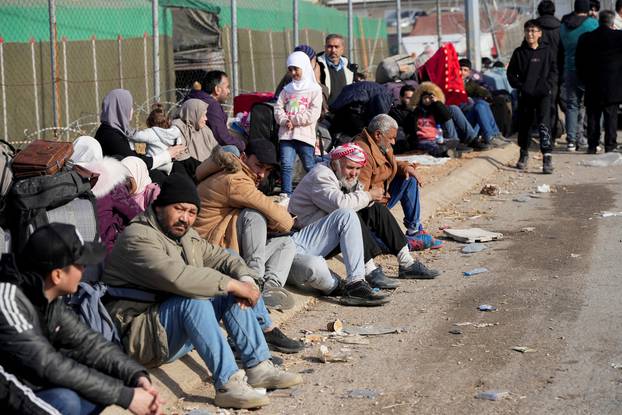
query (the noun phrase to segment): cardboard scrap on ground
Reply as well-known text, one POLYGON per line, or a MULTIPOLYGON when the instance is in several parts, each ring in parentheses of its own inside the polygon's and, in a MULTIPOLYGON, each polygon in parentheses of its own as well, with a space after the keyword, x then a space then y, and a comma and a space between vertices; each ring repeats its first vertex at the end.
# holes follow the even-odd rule
POLYGON ((471 228, 459 229, 451 228, 449 229, 444 229, 444 233, 449 237, 459 242, 467 243, 482 242, 486 242, 490 241, 499 240, 503 238, 503 234, 496 232, 492 232, 479 228, 471 228))
POLYGON ((400 328, 381 325, 366 325, 364 326, 349 326, 342 329, 347 333, 353 335, 367 336, 378 335, 383 335, 387 334, 398 333, 405 330, 400 328))

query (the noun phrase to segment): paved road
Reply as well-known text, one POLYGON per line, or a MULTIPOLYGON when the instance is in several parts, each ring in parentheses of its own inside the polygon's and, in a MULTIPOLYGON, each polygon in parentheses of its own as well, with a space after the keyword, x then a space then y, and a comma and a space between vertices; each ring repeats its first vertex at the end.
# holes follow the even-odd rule
MULTIPOLYGON (((611 368, 611 363, 622 364, 622 277, 622 216, 602 218, 601 211, 622 211, 622 167, 592 168, 578 165, 579 161, 595 157, 581 154, 555 154, 556 173, 550 177, 539 174, 541 161, 532 158, 529 171, 523 175, 508 167, 487 182, 498 185, 501 194, 494 196, 481 195, 477 192, 466 196, 458 205, 444 207, 436 223, 427 224, 430 230, 446 225, 461 227, 475 226, 504 233, 504 240, 490 243, 487 251, 467 256, 460 252, 461 244, 449 241, 441 251, 419 255, 425 262, 445 272, 436 281, 407 281, 394 293, 392 302, 383 308, 367 309, 345 308, 321 301, 285 326, 287 333, 300 333, 304 329, 325 335, 326 322, 339 318, 349 325, 375 324, 405 328, 404 332, 369 338, 370 345, 345 345, 328 338, 324 343, 334 352, 346 347, 353 360, 346 363, 318 363, 314 357, 317 348, 315 344, 299 355, 284 357, 288 369, 305 372, 306 384, 291 394, 274 393, 271 405, 255 414, 356 414, 360 413, 435 414, 622 414, 622 369, 611 368), (496 402, 474 399, 477 392, 491 389, 508 390, 510 397, 496 402), (535 195, 520 203, 514 200, 530 193, 542 183, 550 184, 556 192, 535 195), (348 397, 350 390, 362 388, 370 389, 381 394, 373 399, 348 397), (480 266, 487 267, 490 272, 469 278, 462 277, 462 272, 480 266), (486 327, 458 326, 463 334, 449 334, 455 323, 492 324, 486 327), (498 306, 498 311, 487 314, 476 309, 481 303, 498 306), (515 345, 536 349, 533 353, 521 353, 511 350, 515 345), (521 229, 536 228, 528 232, 521 229)), ((396 263, 391 257, 382 261, 388 274, 396 273, 396 263)), ((191 400, 183 402, 183 409, 205 405, 191 400)))

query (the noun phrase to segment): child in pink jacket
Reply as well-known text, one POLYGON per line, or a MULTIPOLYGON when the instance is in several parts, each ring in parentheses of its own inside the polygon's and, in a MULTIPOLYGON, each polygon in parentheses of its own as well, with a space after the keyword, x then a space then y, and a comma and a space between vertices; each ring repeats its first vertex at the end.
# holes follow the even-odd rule
MULTIPOLYGON (((297 153, 301 160, 304 168, 308 172, 315 164, 316 125, 321 113, 322 105, 322 90, 317 82, 308 56, 302 52, 293 52, 287 59, 288 70, 292 77, 292 81, 284 87, 279 96, 275 108, 275 118, 279 126, 279 139, 281 170, 282 188, 281 197, 288 198, 292 192, 292 173, 294 161, 297 153)), ((288 199, 284 199, 284 205, 288 199)))

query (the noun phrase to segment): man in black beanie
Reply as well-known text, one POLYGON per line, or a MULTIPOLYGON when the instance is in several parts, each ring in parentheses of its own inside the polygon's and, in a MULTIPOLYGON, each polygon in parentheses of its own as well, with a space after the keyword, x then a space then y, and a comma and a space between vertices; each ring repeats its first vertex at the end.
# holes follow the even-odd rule
POLYGON ((164 181, 160 195, 148 210, 133 220, 120 236, 108 258, 103 279, 109 286, 133 289, 141 295, 140 299, 114 298, 105 304, 123 337, 123 343, 128 354, 150 368, 175 360, 196 349, 210 371, 216 388, 215 401, 216 406, 242 409, 260 407, 269 403, 268 397, 253 388, 286 388, 302 383, 302 376, 277 369, 270 360, 270 354, 261 326, 271 324, 255 281, 257 275, 241 259, 202 239, 192 227, 200 207, 200 201, 195 185, 185 176, 172 174, 164 181), (232 351, 219 327, 221 319, 239 353, 245 372, 238 368, 232 351))

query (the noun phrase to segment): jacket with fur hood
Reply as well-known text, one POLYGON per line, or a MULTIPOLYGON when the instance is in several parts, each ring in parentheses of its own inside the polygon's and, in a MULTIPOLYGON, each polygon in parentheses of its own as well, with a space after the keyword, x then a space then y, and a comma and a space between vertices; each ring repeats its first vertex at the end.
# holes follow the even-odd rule
POLYGON ((118 160, 108 157, 84 164, 83 167, 99 175, 97 182, 91 190, 96 198, 98 228, 101 240, 109 252, 111 251, 117 236, 134 217, 144 210, 130 196, 126 184, 127 179, 130 174, 126 167, 118 160))
POLYGON ((294 220, 285 208, 276 204, 259 190, 256 184, 257 176, 238 158, 234 155, 217 148, 210 157, 197 168, 196 177, 199 182, 198 191, 201 201, 201 206, 194 227, 199 234, 213 244, 232 249, 239 253, 237 233, 237 221, 241 210, 247 208, 257 210, 266 218, 269 232, 289 232, 294 224, 294 220))
POLYGON ((445 96, 441 88, 431 82, 423 82, 416 90, 411 100, 411 105, 414 109, 407 117, 404 123, 404 131, 409 142, 415 143, 419 140, 417 134, 419 119, 422 117, 432 115, 436 124, 443 124, 451 119, 451 114, 448 108, 445 104, 445 96), (426 108, 421 105, 421 99, 424 94, 432 94, 437 99, 430 106, 426 108))

